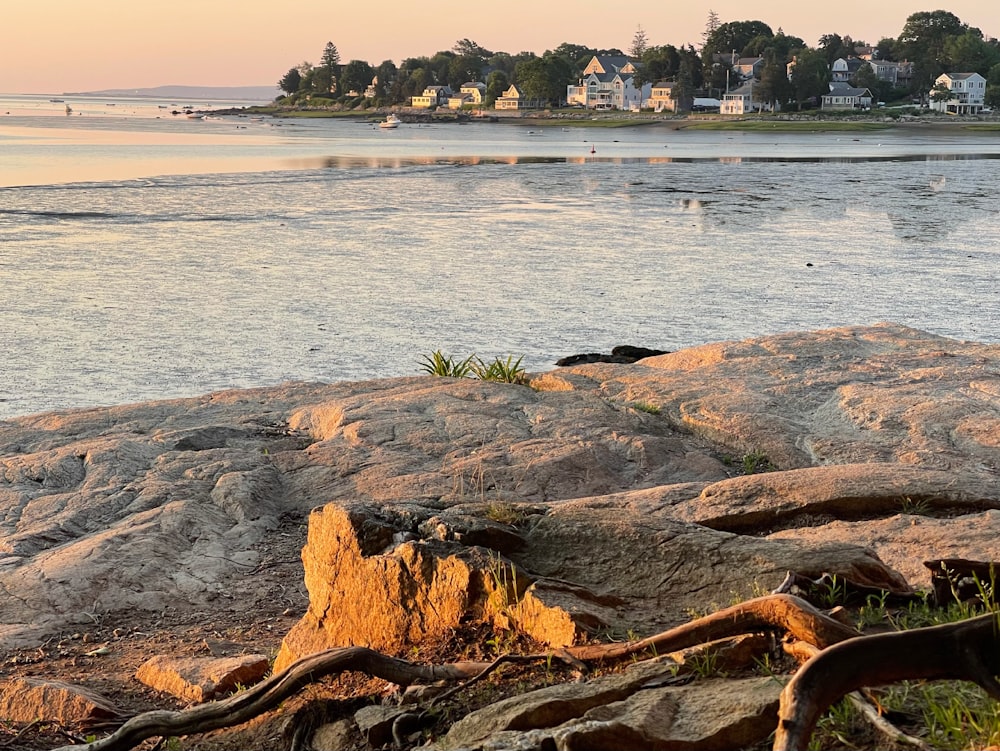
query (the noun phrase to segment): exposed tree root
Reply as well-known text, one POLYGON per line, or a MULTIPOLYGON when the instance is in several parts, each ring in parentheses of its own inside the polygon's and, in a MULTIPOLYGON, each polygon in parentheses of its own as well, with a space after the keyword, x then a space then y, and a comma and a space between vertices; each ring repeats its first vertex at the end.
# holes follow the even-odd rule
POLYGON ((978 684, 993 698, 1000 700, 1000 684, 995 677, 1000 671, 1000 624, 995 613, 960 622, 925 628, 853 638, 825 649, 808 660, 782 691, 778 726, 773 747, 775 751, 795 751, 806 748, 820 716, 837 700, 861 687, 889 684, 905 680, 967 680, 978 684))
POLYGON ((183 711, 153 710, 133 717, 109 736, 87 744, 61 747, 54 751, 124 751, 149 738, 187 735, 207 732, 244 723, 272 709, 307 685, 327 676, 349 671, 362 672, 400 685, 472 678, 488 667, 488 663, 470 662, 425 666, 390 657, 363 647, 350 647, 322 652, 299 660, 281 673, 243 692, 222 700, 203 704, 183 711))
MULTIPOLYGON (((882 716, 879 711, 868 698, 859 691, 852 691, 845 696, 870 725, 888 739, 895 742, 915 747, 921 751, 931 751, 931 746, 921 739, 906 734, 882 716)), ((812 645, 799 641, 785 643, 784 649, 786 653, 804 662, 819 654, 821 650, 812 645)))
POLYGON ((567 648, 569 654, 582 661, 593 661, 619 659, 652 650, 661 653, 675 651, 718 639, 761 630, 784 630, 795 638, 822 648, 858 636, 857 631, 826 615, 801 598, 785 594, 773 594, 749 600, 653 636, 635 642, 579 646, 567 648))
POLYGON ((719 639, 762 630, 781 630, 821 648, 856 635, 854 630, 827 616, 803 600, 790 595, 776 594, 751 600, 645 639, 633 642, 573 647, 547 654, 507 656, 491 663, 468 662, 434 666, 419 665, 360 647, 330 650, 301 659, 280 674, 234 696, 181 711, 154 710, 132 717, 108 737, 80 746, 63 747, 54 751, 124 751, 149 738, 203 733, 244 723, 274 708, 305 686, 326 676, 349 671, 362 672, 403 686, 447 680, 467 681, 465 687, 487 675, 505 662, 543 661, 553 656, 579 669, 584 663, 621 659, 647 652, 669 652, 719 639))

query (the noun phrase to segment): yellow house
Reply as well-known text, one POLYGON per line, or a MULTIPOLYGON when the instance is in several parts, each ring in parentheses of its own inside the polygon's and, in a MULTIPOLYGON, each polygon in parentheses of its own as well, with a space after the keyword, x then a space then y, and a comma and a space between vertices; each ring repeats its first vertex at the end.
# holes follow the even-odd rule
POLYGON ((468 95, 468 103, 477 106, 482 105, 485 99, 487 88, 484 82, 467 82, 460 87, 460 94, 468 95))
POLYGON ((650 97, 647 101, 646 107, 653 109, 656 112, 677 112, 677 102, 674 98, 674 88, 678 85, 674 82, 661 81, 652 86, 650 97))
POLYGON ((450 88, 446 86, 435 85, 426 87, 421 95, 415 95, 411 97, 411 106, 415 108, 431 108, 446 104, 451 94, 450 88))
POLYGON ((521 109, 522 93, 513 83, 502 95, 495 100, 495 109, 502 110, 510 109, 515 110, 521 109))

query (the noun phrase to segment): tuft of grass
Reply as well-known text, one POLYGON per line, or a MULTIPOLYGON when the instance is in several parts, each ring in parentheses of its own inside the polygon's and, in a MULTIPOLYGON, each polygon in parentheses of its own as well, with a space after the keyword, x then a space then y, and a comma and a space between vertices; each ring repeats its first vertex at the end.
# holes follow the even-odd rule
POLYGON ((777 469, 764 452, 759 450, 752 450, 743 455, 741 459, 741 466, 744 474, 749 475, 753 474, 773 471, 777 469))
POLYGON ((489 519, 496 522, 516 526, 524 521, 528 515, 525 511, 511 502, 495 501, 488 504, 485 511, 485 516, 489 519))
POLYGON ((431 375, 441 377, 464 378, 472 371, 474 355, 462 360, 457 361, 450 356, 445 356, 439 349, 428 355, 423 355, 420 364, 421 369, 431 375))
POLYGON ((522 365, 523 355, 514 360, 513 356, 509 356, 504 360, 497 358, 488 364, 479 358, 475 358, 475 362, 470 364, 470 369, 473 375, 481 380, 487 381, 516 384, 524 384, 528 381, 525 369, 522 365))
POLYGON ((914 500, 907 496, 901 499, 901 513, 911 515, 927 516, 931 514, 931 507, 929 502, 925 499, 914 500))
POLYGON ((630 405, 635 410, 653 415, 659 415, 662 409, 657 405, 644 402, 637 402, 630 405))

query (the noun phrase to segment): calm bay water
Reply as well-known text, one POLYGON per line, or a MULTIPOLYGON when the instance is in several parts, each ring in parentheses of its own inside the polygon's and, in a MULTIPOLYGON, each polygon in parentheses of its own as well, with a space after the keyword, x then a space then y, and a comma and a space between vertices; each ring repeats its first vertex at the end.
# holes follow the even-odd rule
POLYGON ((84 115, 65 116, 62 104, 33 99, 34 113, 1 97, 0 156, 0 418, 52 409, 201 394, 219 388, 271 385, 286 380, 339 380, 417 374, 419 356, 437 349, 459 356, 523 356, 530 370, 550 369, 559 356, 627 343, 666 349, 792 330, 893 321, 960 339, 1000 342, 1000 139, 994 136, 903 129, 873 133, 769 135, 675 130, 668 124, 616 130, 484 124, 379 130, 368 123, 333 121, 190 120, 166 114, 163 104, 114 102, 130 114, 110 116, 92 102, 84 115))

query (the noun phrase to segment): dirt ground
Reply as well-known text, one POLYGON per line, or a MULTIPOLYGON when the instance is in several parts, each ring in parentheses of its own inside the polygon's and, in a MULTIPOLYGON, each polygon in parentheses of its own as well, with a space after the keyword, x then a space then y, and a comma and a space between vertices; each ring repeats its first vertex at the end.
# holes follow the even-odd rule
MULTIPOLYGON (((180 699, 148 688, 134 677, 138 668, 151 657, 161 655, 210 657, 246 653, 262 654, 272 658, 277 654, 282 638, 304 613, 309 600, 304 586, 301 559, 305 533, 299 522, 290 519, 260 548, 261 563, 235 582, 227 596, 231 606, 208 612, 191 610, 180 606, 160 613, 120 612, 101 616, 92 623, 49 638, 39 648, 8 651, 0 655, 0 680, 18 677, 57 680, 85 687, 107 698, 127 717, 154 709, 180 710, 186 706, 180 699)), ((81 741, 88 736, 101 736, 109 730, 97 727, 61 727, 53 723, 38 723, 31 726, 13 724, 0 720, 0 748, 46 749, 81 741)), ((245 741, 234 747, 222 735, 182 745, 186 749, 249 748, 245 741)), ((255 748, 275 747, 253 744, 255 748)))

